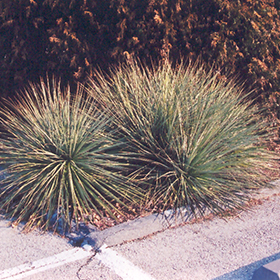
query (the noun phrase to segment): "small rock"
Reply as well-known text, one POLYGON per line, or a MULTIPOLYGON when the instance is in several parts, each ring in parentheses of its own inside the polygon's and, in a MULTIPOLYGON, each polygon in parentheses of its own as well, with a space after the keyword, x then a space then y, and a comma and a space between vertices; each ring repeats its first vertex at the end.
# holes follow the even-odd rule
POLYGON ((92 250, 93 248, 93 247, 86 243, 86 244, 83 245, 83 243, 81 247, 86 251, 88 251, 88 252, 92 250))

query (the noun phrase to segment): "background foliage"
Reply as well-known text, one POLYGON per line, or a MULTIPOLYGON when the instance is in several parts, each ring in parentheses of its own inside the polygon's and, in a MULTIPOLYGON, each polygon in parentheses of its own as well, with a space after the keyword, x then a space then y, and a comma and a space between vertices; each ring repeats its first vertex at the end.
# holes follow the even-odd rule
POLYGON ((1 75, 0 80, 1 96, 11 95, 29 80, 36 81, 47 73, 52 73, 75 86, 76 81, 83 82, 88 74, 92 74, 92 69, 98 66, 105 70, 111 65, 131 56, 136 56, 148 62, 152 59, 163 59, 168 56, 176 60, 181 57, 195 59, 200 56, 209 66, 214 63, 229 74, 237 74, 246 81, 246 87, 257 89, 251 97, 264 104, 277 125, 280 116, 278 112, 280 85, 279 73, 280 55, 279 45, 280 39, 280 3, 274 0, 199 0, 195 1, 187 0, 87 0, 2 0, 0 4, 0 65, 1 75))

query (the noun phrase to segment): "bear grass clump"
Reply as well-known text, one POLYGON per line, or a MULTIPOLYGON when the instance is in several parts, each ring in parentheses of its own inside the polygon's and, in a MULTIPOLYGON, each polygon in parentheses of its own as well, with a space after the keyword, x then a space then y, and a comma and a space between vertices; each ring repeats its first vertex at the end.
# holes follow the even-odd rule
POLYGON ((0 109, 1 122, 8 136, 1 140, 0 164, 5 167, 3 171, 6 175, 0 186, 0 208, 5 209, 8 216, 16 218, 16 222, 27 221, 26 230, 38 226, 44 229, 56 228, 58 224, 66 229, 74 218, 76 222, 92 216, 92 209, 101 215, 105 212, 114 217, 119 211, 120 207, 116 207, 117 203, 125 207, 127 202, 133 203, 140 194, 121 174, 127 168, 125 163, 120 163, 119 142, 114 139, 112 130, 108 132, 112 120, 106 112, 98 110, 92 98, 86 96, 84 91, 80 89, 75 94, 71 94, 70 87, 62 91, 60 83, 54 81, 45 83, 43 82, 39 85, 32 85, 24 93, 23 97, 16 102, 9 102, 0 109))
POLYGON ((27 221, 26 228, 30 229, 36 226, 46 229, 54 228, 62 221, 66 230, 72 220, 78 222, 92 216, 92 211, 116 217, 119 212, 133 209, 163 210, 171 208, 177 210, 181 207, 186 207, 195 215, 210 211, 217 214, 227 210, 244 208, 252 193, 267 185, 267 174, 271 167, 271 163, 277 157, 262 146, 269 140, 270 134, 267 130, 267 125, 259 116, 259 109, 246 101, 246 96, 238 84, 220 79, 214 70, 206 71, 203 66, 182 63, 174 65, 167 61, 151 69, 133 60, 111 70, 111 75, 107 76, 98 71, 85 87, 72 94, 70 88, 62 90, 60 84, 54 81, 30 86, 19 100, 7 102, 0 110, 1 125, 5 128, 6 137, 1 140, 0 161, 5 177, 0 183, 0 208, 5 210, 8 216, 16 218, 16 222, 27 221))
POLYGON ((274 156, 261 145, 268 141, 269 137, 266 123, 261 120, 258 108, 247 102, 242 87, 235 82, 226 81, 220 78, 214 69, 207 72, 203 66, 191 64, 187 65, 183 63, 173 66, 167 61, 156 67, 149 69, 133 60, 129 63, 113 69, 109 78, 99 72, 95 80, 91 80, 87 87, 89 92, 97 101, 103 109, 110 110, 118 133, 119 140, 125 142, 125 150, 127 161, 131 163, 131 175, 136 179, 138 186, 145 190, 147 205, 162 210, 172 208, 177 209, 185 205, 194 213, 204 214, 206 209, 218 214, 226 209, 243 208, 245 204, 250 198, 251 193, 266 185, 267 181, 267 174, 274 156))

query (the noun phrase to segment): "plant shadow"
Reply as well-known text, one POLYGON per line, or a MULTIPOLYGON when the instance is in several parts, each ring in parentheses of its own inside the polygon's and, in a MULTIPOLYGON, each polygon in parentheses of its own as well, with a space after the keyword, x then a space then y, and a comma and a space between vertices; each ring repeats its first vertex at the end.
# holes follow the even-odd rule
POLYGON ((241 267, 240 268, 228 273, 222 275, 212 279, 210 280, 251 280, 253 276, 254 272, 262 266, 275 260, 280 259, 280 252, 262 259, 258 261, 252 263, 248 265, 241 267))

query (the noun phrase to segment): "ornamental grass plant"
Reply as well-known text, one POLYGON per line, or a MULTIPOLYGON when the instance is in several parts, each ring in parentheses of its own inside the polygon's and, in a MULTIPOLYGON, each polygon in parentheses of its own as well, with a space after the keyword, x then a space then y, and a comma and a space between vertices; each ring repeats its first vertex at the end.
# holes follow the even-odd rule
POLYGON ((134 178, 145 195, 147 206, 161 210, 172 208, 177 209, 183 206, 187 207, 195 214, 204 214, 206 210, 216 213, 221 213, 226 209, 231 210, 245 207, 244 203, 250 199, 252 191, 256 191, 267 184, 267 171, 271 169, 271 162, 275 157, 262 146, 269 138, 266 124, 259 116, 258 108, 247 102, 241 86, 234 82, 219 79, 218 73, 213 69, 207 72, 203 66, 182 63, 173 66, 168 61, 150 70, 141 64, 134 61, 130 62, 113 69, 110 76, 105 76, 101 72, 97 72, 94 79, 90 80, 87 87, 88 91, 103 110, 109 110, 114 118, 114 124, 118 132, 116 136, 124 146, 124 152, 127 162, 131 163, 130 176, 134 178))
POLYGON ((5 178, 0 184, 0 209, 5 209, 9 216, 16 218, 16 222, 27 221, 25 229, 30 229, 36 226, 46 229, 55 228, 61 221, 65 230, 73 219, 77 221, 91 215, 93 210, 113 216, 122 208, 134 203, 140 195, 127 179, 121 175, 127 167, 121 160, 120 143, 113 138, 113 131, 110 127, 113 122, 106 112, 98 110, 95 103, 91 97, 86 96, 84 91, 80 89, 75 94, 71 94, 70 88, 62 90, 59 82, 42 82, 38 85, 32 84, 17 101, 10 101, 0 108, 0 116, 1 124, 7 133, 7 137, 1 140, 0 161, 0 166, 4 166, 5 178), (123 206, 117 208, 118 204, 123 206))
POLYGON ((214 213, 244 208, 252 193, 267 185, 268 180, 267 175, 277 157, 263 146, 270 138, 266 123, 261 119, 258 108, 248 102, 241 86, 233 81, 222 80, 214 69, 207 72, 203 66, 184 63, 173 65, 167 61, 151 69, 135 61, 129 62, 113 69, 108 77, 98 70, 85 88, 81 87, 72 95, 70 88, 62 89, 60 83, 53 81, 42 82, 38 85, 32 84, 25 91, 21 98, 13 101, 7 101, 0 109, 0 122, 6 133, 1 139, 0 152, 0 179, 0 209, 4 209, 9 216, 16 219, 16 223, 27 220, 26 229, 30 229, 36 226, 46 229, 56 228, 61 221, 65 231, 73 219, 77 221, 91 218, 96 212, 114 217, 121 211, 130 211, 133 207, 144 211, 187 208, 193 213, 203 215, 209 210, 214 213))

